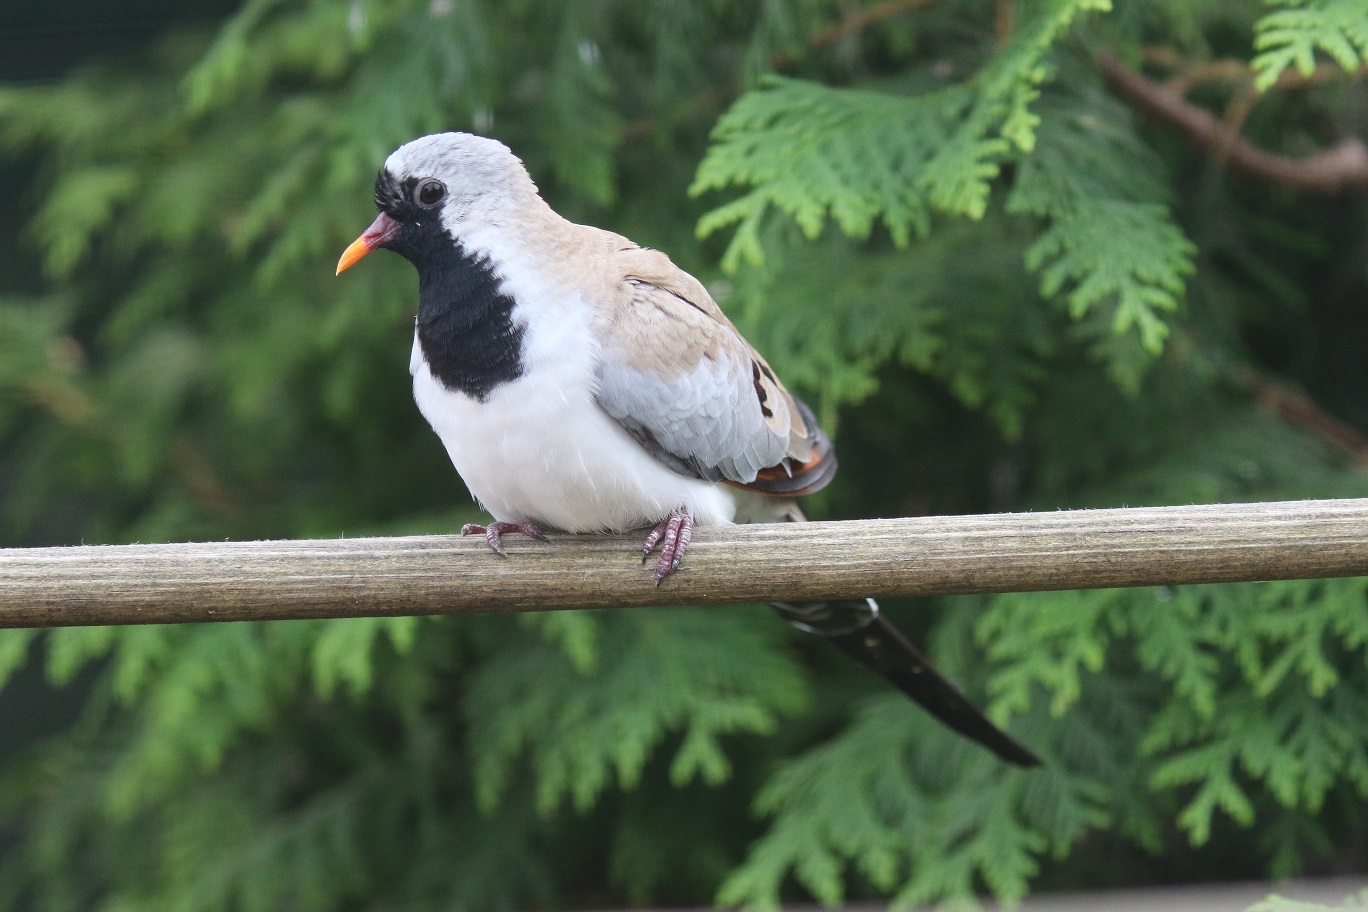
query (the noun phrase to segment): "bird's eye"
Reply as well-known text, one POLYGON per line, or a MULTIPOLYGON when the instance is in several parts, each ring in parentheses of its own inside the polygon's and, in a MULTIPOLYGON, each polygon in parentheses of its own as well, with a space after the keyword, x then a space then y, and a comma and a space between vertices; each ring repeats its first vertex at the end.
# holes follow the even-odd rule
POLYGON ((422 182, 418 187, 416 197, 418 202, 424 206, 433 206, 442 200, 446 194, 446 187, 438 180, 429 179, 422 182))

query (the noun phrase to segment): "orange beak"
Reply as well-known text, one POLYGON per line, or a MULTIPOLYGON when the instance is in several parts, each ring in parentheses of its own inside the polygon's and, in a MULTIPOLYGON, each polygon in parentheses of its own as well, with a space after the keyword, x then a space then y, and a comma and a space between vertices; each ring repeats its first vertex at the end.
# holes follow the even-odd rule
POLYGON ((384 247, 401 228, 400 223, 382 212, 368 228, 353 242, 344 251, 338 263, 336 273, 339 275, 377 247, 384 247))

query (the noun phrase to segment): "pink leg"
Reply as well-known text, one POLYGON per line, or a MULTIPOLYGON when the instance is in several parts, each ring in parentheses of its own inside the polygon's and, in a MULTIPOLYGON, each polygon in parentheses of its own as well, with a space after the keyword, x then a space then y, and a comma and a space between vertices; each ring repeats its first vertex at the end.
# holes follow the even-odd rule
POLYGON ((659 542, 661 553, 654 571, 655 585, 659 586, 663 580, 678 569, 689 547, 694 523, 693 518, 686 508, 680 506, 654 527, 643 542, 642 563, 645 563, 659 542))
POLYGON ((496 553, 502 556, 508 556, 500 541, 503 533, 517 532, 539 541, 546 542, 547 538, 536 525, 529 522, 517 523, 497 521, 487 525, 473 524, 465 524, 461 530, 461 535, 483 534, 489 547, 496 553))

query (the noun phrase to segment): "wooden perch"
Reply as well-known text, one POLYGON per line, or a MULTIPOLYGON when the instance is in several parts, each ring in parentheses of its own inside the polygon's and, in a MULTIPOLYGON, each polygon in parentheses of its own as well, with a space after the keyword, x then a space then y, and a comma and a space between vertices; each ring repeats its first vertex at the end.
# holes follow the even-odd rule
POLYGON ((814 599, 842 596, 904 596, 1331 577, 1368 574, 1368 499, 1053 512, 709 528, 697 530, 685 568, 657 589, 639 563, 639 535, 585 536, 554 535, 549 545, 509 536, 507 560, 489 553, 482 539, 447 536, 297 541, 0 549, 0 627, 50 626, 402 615, 814 599))

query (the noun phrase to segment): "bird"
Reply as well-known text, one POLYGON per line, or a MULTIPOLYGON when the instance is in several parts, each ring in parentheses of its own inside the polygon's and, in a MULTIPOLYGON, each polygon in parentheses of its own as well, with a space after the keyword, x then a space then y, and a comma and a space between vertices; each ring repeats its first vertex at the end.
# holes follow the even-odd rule
MULTIPOLYGON (((515 533, 546 542, 545 530, 592 534, 645 529, 642 564, 658 552, 652 571, 657 587, 682 565, 695 527, 805 519, 795 499, 826 486, 838 469, 834 447, 807 405, 787 390, 765 359, 744 339, 701 282, 659 252, 604 229, 569 222, 546 203, 521 160, 502 142, 469 133, 449 132, 417 138, 388 155, 375 180, 376 219, 340 256, 337 275, 381 247, 399 254, 416 267, 420 287, 410 365, 415 400, 472 495, 494 520, 462 527, 462 534, 481 534, 494 553, 507 556, 501 538, 515 533)), ((903 691, 942 722, 1017 766, 1036 766, 1040 759, 988 719, 866 598, 810 603, 773 602, 782 617, 801 629, 820 635, 903 691)))

